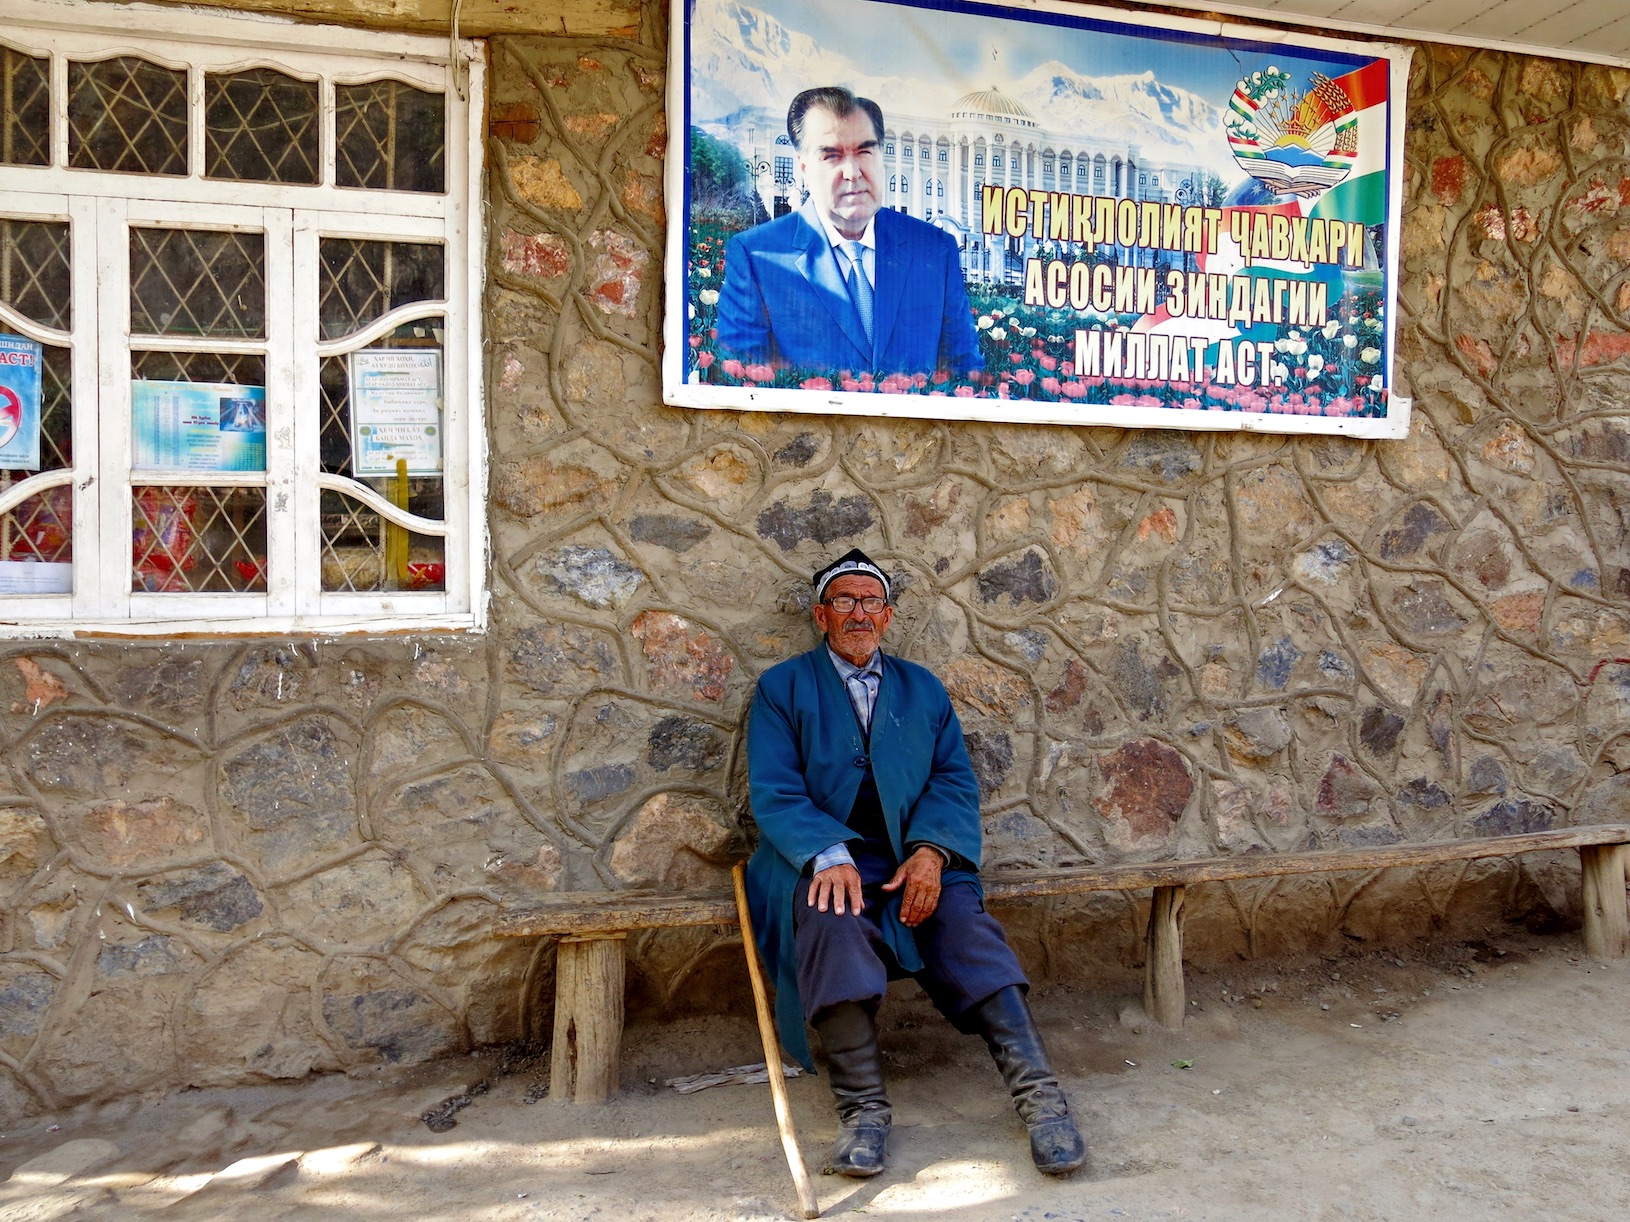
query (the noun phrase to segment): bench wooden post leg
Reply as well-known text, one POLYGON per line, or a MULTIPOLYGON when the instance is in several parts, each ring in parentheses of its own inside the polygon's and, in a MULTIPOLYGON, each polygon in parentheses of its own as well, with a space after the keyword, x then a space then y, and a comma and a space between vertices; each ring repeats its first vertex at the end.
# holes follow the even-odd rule
POLYGON ((1582 874, 1584 919, 1583 936, 1586 953, 1599 958, 1624 958, 1630 946, 1630 915, 1627 911, 1626 890, 1626 871, 1630 858, 1630 845, 1602 845, 1580 847, 1582 874))
POLYGON ((621 1039, 624 1018, 625 932, 598 935, 563 937, 557 949, 554 1027, 551 1068, 550 1098, 584 1104, 602 1104, 618 1089, 621 1039))
POLYGON ((1183 886, 1162 886, 1154 889, 1146 942, 1145 1010, 1154 1021, 1167 1028, 1181 1028, 1185 1012, 1185 987, 1183 974, 1181 921, 1185 890, 1183 886))

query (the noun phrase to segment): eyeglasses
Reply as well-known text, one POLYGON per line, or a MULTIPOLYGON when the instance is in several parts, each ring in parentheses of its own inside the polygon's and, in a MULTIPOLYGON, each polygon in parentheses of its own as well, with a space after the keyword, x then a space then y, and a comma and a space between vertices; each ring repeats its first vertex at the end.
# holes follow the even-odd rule
POLYGON ((888 604, 885 598, 874 596, 859 598, 839 594, 823 601, 839 615, 846 615, 854 611, 857 606, 867 615, 874 615, 883 611, 888 604))

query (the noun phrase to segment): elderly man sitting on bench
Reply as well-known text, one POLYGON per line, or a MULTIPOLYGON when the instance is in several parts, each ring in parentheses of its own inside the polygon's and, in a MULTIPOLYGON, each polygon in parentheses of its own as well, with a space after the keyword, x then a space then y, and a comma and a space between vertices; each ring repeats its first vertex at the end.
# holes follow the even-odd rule
POLYGON ((748 867, 748 888, 759 945, 777 989, 777 1022, 786 1048, 809 1065, 806 1019, 819 1035, 841 1124, 830 1166, 841 1174, 865 1178, 883 1170, 891 1121, 875 1019, 889 979, 911 975, 958 1030, 983 1037, 1029 1132, 1033 1161, 1042 1172, 1065 1175, 1083 1164, 1086 1151, 1027 1005, 1027 981, 998 923, 985 911, 979 877, 981 835, 978 787, 946 688, 926 669, 883 653, 879 646, 893 616, 889 577, 861 551, 854 550, 814 575, 814 619, 825 638, 814 649, 770 668, 759 680, 748 724, 749 793, 762 840, 748 867))

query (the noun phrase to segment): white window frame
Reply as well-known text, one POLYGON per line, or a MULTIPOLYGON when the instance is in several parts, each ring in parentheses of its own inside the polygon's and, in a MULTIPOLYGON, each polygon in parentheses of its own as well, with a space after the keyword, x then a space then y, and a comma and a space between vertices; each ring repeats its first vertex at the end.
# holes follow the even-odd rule
POLYGON ((43 342, 70 345, 74 467, 38 474, 0 494, 0 513, 52 486, 73 484, 73 594, 0 596, 0 636, 286 634, 485 629, 488 548, 481 310, 483 287, 482 127, 485 57, 479 41, 460 41, 455 59, 448 39, 298 24, 275 18, 45 0, 9 0, 0 41, 25 54, 51 59, 51 166, 1 166, 0 215, 70 225, 72 316, 70 332, 53 331, 0 306, 0 327, 43 342), (434 523, 399 510, 365 484, 320 472, 321 360, 366 346, 398 325, 423 317, 443 318, 443 521, 434 523), (267 471, 219 475, 131 472, 130 356, 140 348, 262 353, 266 360, 267 471), (129 310, 129 226, 255 230, 265 234, 266 336, 253 341, 131 337, 129 310), (266 593, 145 593, 132 591, 132 488, 145 484, 266 487, 266 593), (189 173, 185 178, 68 168, 67 62, 134 55, 189 72, 189 173), (319 82, 321 183, 300 185, 204 179, 204 74, 257 67, 319 82), (337 187, 333 131, 335 87, 388 78, 444 95, 447 108, 444 194, 337 187), (327 237, 439 243, 445 247, 445 301, 405 305, 342 341, 324 341, 318 325, 319 243, 327 237), (319 489, 339 490, 410 531, 446 537, 444 591, 325 592, 321 588, 319 489))

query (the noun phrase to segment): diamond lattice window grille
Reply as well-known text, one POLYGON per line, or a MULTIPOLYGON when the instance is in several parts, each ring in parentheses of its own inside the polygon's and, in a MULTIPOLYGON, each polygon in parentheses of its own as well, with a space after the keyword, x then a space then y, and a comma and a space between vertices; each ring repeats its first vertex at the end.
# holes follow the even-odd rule
MULTIPOLYGON (((39 495, 24 500, 9 513, 0 516, 0 561, 66 563, 72 561, 72 488, 63 486, 49 489, 39 495)), ((10 478, 0 478, 0 491, 10 484, 10 478)), ((3 472, 0 476, 9 477, 17 473, 3 472)))
POLYGON ((48 165, 50 161, 49 135, 50 121, 49 63, 47 59, 32 57, 7 47, 0 47, 0 164, 23 165, 48 165))
POLYGON ((66 469, 73 467, 71 376, 71 352, 70 348, 47 344, 43 346, 41 424, 41 471, 66 469))
POLYGON ((317 82, 298 79, 270 69, 256 69, 230 74, 207 74, 205 80, 205 176, 219 179, 308 184, 320 182, 319 147, 319 94, 317 82))
POLYGON ((132 332, 159 335, 189 335, 258 338, 265 334, 264 238, 263 234, 137 227, 130 230, 131 324, 132 332))
MULTIPOLYGON (((338 492, 323 490, 320 507, 321 537, 320 563, 322 589, 327 592, 376 592, 402 590, 441 591, 445 589, 445 554, 443 539, 402 530, 406 551, 398 571, 392 571, 391 552, 387 537, 391 525, 359 502, 338 492)), ((409 512, 419 512, 410 503, 409 512)))
POLYGON ((420 301, 445 300, 445 250, 440 244, 324 238, 320 243, 319 316, 323 338, 335 338, 356 332, 395 308, 420 301))
POLYGON ((220 383, 260 387, 265 385, 265 358, 257 354, 178 353, 158 351, 137 351, 132 354, 132 378, 144 380, 220 383))
POLYGON ((187 72, 163 67, 138 57, 126 56, 93 63, 69 62, 69 164, 75 168, 167 175, 185 175, 188 170, 188 133, 187 72))
POLYGON ((71 296, 70 227, 66 223, 31 221, 0 218, 0 301, 28 318, 52 328, 65 331, 71 327, 71 296))
POLYGON ((136 592, 263 592, 265 588, 266 544, 264 488, 145 486, 132 490, 132 590, 136 592))
POLYGON ((320 389, 322 418, 319 449, 322 468, 325 472, 348 476, 352 475, 352 444, 350 428, 348 357, 327 357, 322 360, 320 371, 320 389))
POLYGON ((383 80, 359 85, 337 85, 335 91, 336 121, 336 181, 339 186, 435 193, 445 190, 445 100, 443 94, 421 90, 397 81, 383 80))

